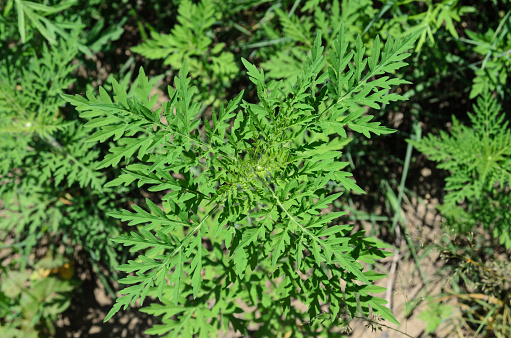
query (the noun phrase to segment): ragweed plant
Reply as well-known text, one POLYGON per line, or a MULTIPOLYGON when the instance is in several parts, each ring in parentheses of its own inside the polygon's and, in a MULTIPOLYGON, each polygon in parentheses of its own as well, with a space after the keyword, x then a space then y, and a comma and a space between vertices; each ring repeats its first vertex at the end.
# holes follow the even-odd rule
POLYGON ((185 0, 180 2, 178 10, 177 24, 173 26, 170 34, 160 34, 154 30, 150 32, 151 38, 131 49, 149 59, 164 59, 164 64, 169 65, 175 70, 180 69, 186 60, 191 78, 201 78, 195 84, 201 88, 200 94, 205 95, 206 104, 214 102, 217 98, 215 96, 222 95, 222 90, 239 71, 234 59, 234 54, 225 50, 225 43, 214 43, 214 25, 220 13, 217 9, 217 6, 213 0, 203 0, 197 4, 193 4, 191 0, 185 0))
MULTIPOLYGON (((464 125, 453 116, 451 132, 441 131, 438 136, 428 135, 420 141, 409 141, 420 151, 428 156, 430 160, 438 162, 437 168, 449 170, 450 174, 446 180, 444 202, 439 208, 445 218, 444 227, 446 231, 439 246, 444 257, 448 259, 452 270, 445 294, 441 294, 435 301, 456 298, 461 305, 461 316, 451 317, 451 321, 467 330, 471 336, 490 335, 505 337, 511 332, 509 327, 510 313, 509 301, 511 293, 509 283, 509 254, 511 247, 511 217, 509 188, 511 181, 511 131, 505 115, 497 101, 486 87, 473 106, 474 113, 469 113, 470 125, 464 125)), ((447 307, 439 302, 430 307, 436 311, 447 311, 447 307)), ((440 320, 429 321, 430 331, 434 330, 440 324, 440 320)), ((432 317, 426 311, 422 318, 432 317)))
POLYGON ((480 227, 493 232, 493 237, 508 249, 511 249, 511 237, 509 231, 511 227, 511 219, 509 187, 511 182, 511 132, 506 116, 501 110, 500 106, 489 91, 485 90, 477 99, 477 104, 473 105, 474 113, 469 114, 471 125, 466 127, 453 117, 452 128, 450 132, 441 131, 439 136, 429 135, 420 141, 409 141, 420 151, 429 156, 429 159, 438 162, 437 168, 449 170, 451 175, 446 179, 444 202, 440 209, 447 218, 449 224, 456 227, 456 232, 467 233, 476 227, 480 227))
MULTIPOLYGON (((262 43, 264 47, 256 49, 259 55, 267 60, 260 65, 266 71, 269 78, 295 79, 301 69, 317 33, 321 30, 323 39, 327 47, 326 51, 333 47, 340 27, 337 23, 342 22, 348 31, 361 33, 364 27, 377 12, 374 8, 371 1, 327 1, 326 5, 321 1, 308 1, 299 10, 293 6, 290 12, 285 11, 277 6, 273 6, 275 20, 269 20, 271 15, 267 14, 268 19, 261 24, 268 39, 262 43)), ((354 43, 356 34, 346 37, 354 43)))
POLYGON ((468 37, 462 41, 473 47, 473 51, 480 56, 481 62, 476 64, 476 67, 472 66, 475 72, 470 98, 474 98, 483 92, 485 88, 496 91, 499 97, 503 99, 509 95, 508 83, 508 76, 511 63, 508 56, 511 45, 511 33, 508 26, 511 22, 511 12, 507 12, 495 30, 490 27, 480 27, 485 31, 479 32, 464 30, 468 37))
POLYGON ((213 335, 230 325, 243 334, 248 334, 248 323, 261 323, 258 334, 297 331, 297 322, 305 323, 304 315, 291 304, 296 300, 308 305, 309 324, 301 327, 305 331, 317 330, 314 319, 326 316, 331 319, 321 327, 325 330, 356 315, 370 316, 371 311, 382 318, 397 323, 383 299, 372 294, 386 291, 372 282, 385 276, 364 268, 364 264, 391 255, 380 240, 365 237, 363 231, 353 233, 353 225, 338 224, 336 220, 346 213, 327 210, 343 193, 329 194, 326 183, 335 182, 349 189, 357 186, 342 169, 348 164, 339 161, 347 127, 368 137, 391 131, 370 119, 367 107, 378 109, 381 104, 403 99, 401 95, 387 93, 389 89, 407 81, 384 75, 407 65, 404 61, 420 32, 395 40, 389 39, 381 49, 379 37, 367 58, 360 37, 352 51, 343 26, 326 59, 319 33, 311 46, 311 51, 293 85, 275 81, 266 82, 265 73, 243 58, 249 78, 256 86, 259 103, 243 102, 243 92, 212 113, 211 122, 198 116, 200 103, 195 101, 196 88, 192 86, 185 62, 173 86, 168 87, 169 100, 159 109, 154 109, 158 96, 151 96, 147 77, 141 68, 134 96, 129 96, 117 83, 113 83, 113 98, 101 87, 98 95, 64 96, 97 131, 89 138, 90 142, 118 141, 96 169, 121 166, 124 173, 105 185, 113 187, 135 183, 154 193, 147 198, 146 208, 132 204, 133 211, 113 211, 108 214, 135 227, 133 232, 114 238, 114 242, 131 247, 137 258, 117 268, 129 274, 118 281, 126 286, 104 321, 139 300, 143 303, 147 296, 156 296, 163 304, 153 304, 143 311, 162 317, 163 324, 150 329, 147 333, 191 336, 197 333, 202 336, 213 335), (313 133, 324 134, 329 138, 312 142, 303 142, 304 137, 313 133), (235 315, 243 312, 241 302, 256 309, 241 316, 235 315), (330 67, 323 72, 325 62, 330 67))
POLYGON ((91 264, 108 290, 113 294, 106 277, 99 267, 104 265, 115 275, 113 267, 120 264, 122 255, 108 243, 108 237, 121 233, 118 224, 106 215, 106 211, 117 207, 127 199, 128 189, 114 190, 102 187, 107 180, 106 174, 94 170, 101 157, 101 150, 93 144, 83 142, 91 130, 84 127, 75 112, 67 112, 62 107, 67 103, 58 96, 76 82, 73 73, 76 67, 73 63, 78 51, 75 40, 61 41, 51 47, 43 46, 40 56, 34 51, 21 55, 16 48, 2 50, 3 57, 0 62, 0 150, 0 200, 2 211, 0 219, 0 240, 12 239, 23 244, 16 247, 23 256, 30 257, 34 248, 44 242, 55 243, 64 240, 68 256, 74 255, 77 246, 82 248, 91 264))

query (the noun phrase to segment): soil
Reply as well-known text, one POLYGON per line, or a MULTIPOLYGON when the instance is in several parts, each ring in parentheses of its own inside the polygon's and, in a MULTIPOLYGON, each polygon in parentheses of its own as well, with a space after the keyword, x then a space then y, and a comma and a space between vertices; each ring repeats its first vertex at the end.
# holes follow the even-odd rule
MULTIPOLYGON (((386 263, 382 267, 380 272, 390 274, 376 284, 391 290, 386 298, 389 302, 389 307, 401 325, 399 326, 386 322, 390 328, 382 327, 373 332, 366 321, 355 319, 352 325, 353 330, 351 337, 384 338, 406 337, 403 332, 412 337, 421 337, 428 336, 425 331, 426 323, 417 317, 425 308, 425 296, 438 294, 441 289, 443 276, 437 274, 442 266, 442 262, 439 258, 439 254, 434 250, 427 252, 428 245, 426 244, 423 249, 416 253, 420 260, 419 265, 427 279, 426 284, 417 268, 417 264, 411 256, 409 248, 405 240, 402 239, 398 254, 388 258, 386 263), (394 263, 396 265, 395 270, 391 268, 394 263)), ((414 199, 411 205, 407 206, 405 210, 408 231, 414 242, 428 242, 440 235, 440 222, 441 218, 434 207, 438 202, 434 199, 422 203, 414 199)))

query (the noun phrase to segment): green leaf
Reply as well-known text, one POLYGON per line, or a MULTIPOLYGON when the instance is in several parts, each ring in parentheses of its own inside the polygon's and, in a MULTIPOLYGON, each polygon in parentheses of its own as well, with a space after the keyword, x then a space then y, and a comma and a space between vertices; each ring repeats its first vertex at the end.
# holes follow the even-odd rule
POLYGON ((111 153, 105 156, 104 160, 99 163, 96 169, 101 169, 110 166, 117 166, 123 157, 126 161, 130 159, 137 150, 143 151, 145 149, 151 144, 152 140, 151 138, 141 138, 139 139, 122 139, 122 143, 126 144, 123 146, 115 147, 110 149, 111 153))
POLYGON ((399 323, 388 308, 383 305, 387 303, 388 302, 380 298, 374 297, 369 301, 369 303, 374 311, 380 315, 381 315, 383 319, 388 320, 392 323, 398 325, 399 325, 399 323))

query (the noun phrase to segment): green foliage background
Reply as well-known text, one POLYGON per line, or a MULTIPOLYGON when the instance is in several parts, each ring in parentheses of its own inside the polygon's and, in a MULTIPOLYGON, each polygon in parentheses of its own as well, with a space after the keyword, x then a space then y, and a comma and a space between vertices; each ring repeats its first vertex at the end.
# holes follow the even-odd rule
POLYGON ((215 336, 221 329, 233 329, 244 335, 277 336, 325 335, 350 331, 350 321, 359 317, 376 327, 379 319, 398 325, 377 281, 387 275, 379 260, 397 252, 414 262, 425 290, 430 282, 422 269, 424 241, 413 236, 403 211, 409 201, 422 199, 413 174, 435 160, 442 235, 425 245, 439 250, 447 261, 440 272, 452 274, 440 293, 423 301, 427 333, 441 328, 469 334, 509 335, 511 318, 508 262, 511 248, 509 196, 511 136, 509 126, 509 55, 511 12, 508 1, 396 1, 342 0, 146 1, 138 2, 1 0, 0 9, 0 231, 3 267, 0 277, 3 286, 17 280, 30 286, 24 294, 5 287, 0 292, 0 332, 55 335, 53 320, 68 307, 73 284, 56 272, 67 262, 81 260, 83 272, 100 280, 112 298, 119 297, 106 319, 148 297, 152 302, 141 311, 162 319, 147 334, 215 336), (22 311, 25 299, 51 289, 62 306, 42 308, 36 314, 22 311), (34 280, 41 259, 53 273, 34 280), (461 316, 441 300, 455 296, 461 316), (307 306, 306 313, 295 307, 296 301, 307 306), (245 307, 254 305, 255 311, 243 314, 245 307))

